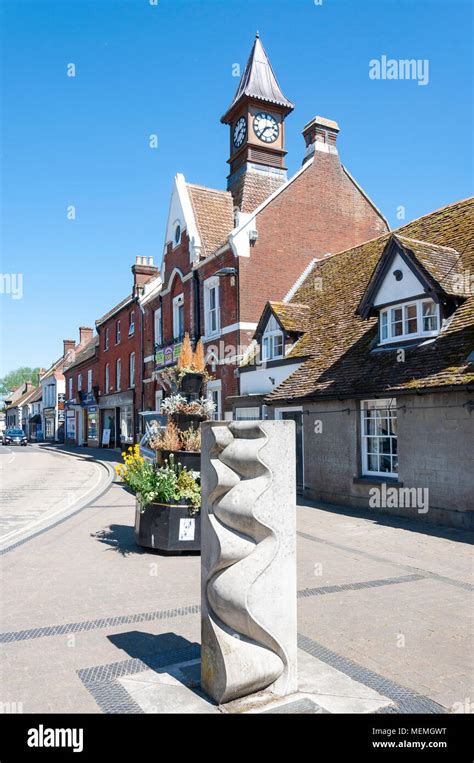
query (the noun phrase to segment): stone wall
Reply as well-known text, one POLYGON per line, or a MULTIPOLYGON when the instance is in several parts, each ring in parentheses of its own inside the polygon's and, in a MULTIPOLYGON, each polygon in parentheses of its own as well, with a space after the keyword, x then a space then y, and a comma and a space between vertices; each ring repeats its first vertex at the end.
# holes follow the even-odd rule
MULTIPOLYGON (((411 507, 399 507, 380 508, 388 513, 412 517, 428 522, 441 523, 459 527, 474 528, 474 410, 471 414, 465 403, 474 398, 471 393, 451 393, 398 396, 397 401, 399 469, 397 487, 428 489, 429 507, 425 513, 411 507)), ((315 402, 304 406, 304 480, 306 497, 335 504, 357 508, 369 508, 370 490, 381 483, 375 477, 364 478, 361 472, 360 417, 358 400, 315 402)))

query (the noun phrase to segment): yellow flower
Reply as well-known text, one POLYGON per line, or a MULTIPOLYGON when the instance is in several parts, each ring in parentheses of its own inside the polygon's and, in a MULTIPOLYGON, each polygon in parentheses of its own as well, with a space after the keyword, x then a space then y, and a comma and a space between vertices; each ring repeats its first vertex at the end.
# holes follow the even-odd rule
POLYGON ((128 451, 132 451, 133 450, 131 446, 129 446, 128 451))

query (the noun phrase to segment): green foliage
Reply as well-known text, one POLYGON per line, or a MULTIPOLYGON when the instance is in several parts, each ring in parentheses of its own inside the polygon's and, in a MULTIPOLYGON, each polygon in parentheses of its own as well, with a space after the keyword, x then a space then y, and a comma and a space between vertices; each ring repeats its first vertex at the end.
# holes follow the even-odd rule
POLYGON ((39 381, 39 368, 21 367, 10 372, 0 379, 0 394, 3 398, 27 381, 31 381, 36 386, 39 381))
POLYGON ((172 503, 184 499, 189 501, 194 512, 199 511, 201 500, 201 488, 195 473, 187 471, 180 463, 176 463, 173 454, 162 468, 157 468, 140 457, 138 451, 138 445, 123 453, 124 463, 116 467, 117 474, 136 495, 140 510, 143 511, 147 505, 153 502, 164 503, 172 503))

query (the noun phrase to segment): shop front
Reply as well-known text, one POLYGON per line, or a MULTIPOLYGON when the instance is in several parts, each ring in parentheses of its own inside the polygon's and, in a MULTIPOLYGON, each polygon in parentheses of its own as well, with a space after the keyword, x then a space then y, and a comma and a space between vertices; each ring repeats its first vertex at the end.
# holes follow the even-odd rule
POLYGON ((40 414, 35 414, 30 416, 29 423, 29 437, 30 441, 35 442, 39 441, 41 438, 40 434, 41 432, 41 418, 40 414))
POLYGON ((53 407, 43 409, 44 423, 44 434, 45 440, 50 441, 55 441, 55 434, 56 412, 54 407, 53 407))
POLYGON ((103 395, 100 399, 99 407, 100 411, 100 422, 101 428, 100 445, 104 447, 117 448, 123 448, 133 444, 135 427, 134 424, 134 391, 130 390, 127 392, 107 395, 103 395))

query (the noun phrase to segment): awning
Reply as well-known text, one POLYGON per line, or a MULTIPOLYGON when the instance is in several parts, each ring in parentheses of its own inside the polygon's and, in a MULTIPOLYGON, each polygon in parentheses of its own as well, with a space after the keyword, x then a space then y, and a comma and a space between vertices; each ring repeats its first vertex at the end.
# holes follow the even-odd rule
POLYGON ((41 423, 41 418, 40 414, 36 414, 32 416, 31 416, 29 420, 30 424, 33 423, 41 423))

